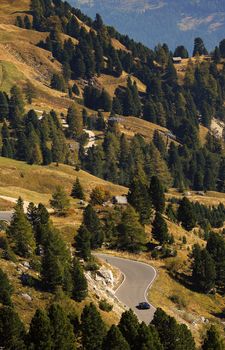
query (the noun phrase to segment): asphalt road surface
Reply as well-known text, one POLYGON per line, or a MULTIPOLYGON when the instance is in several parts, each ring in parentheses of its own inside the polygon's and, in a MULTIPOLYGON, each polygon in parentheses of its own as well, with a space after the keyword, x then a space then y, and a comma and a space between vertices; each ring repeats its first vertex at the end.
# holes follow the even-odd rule
POLYGON ((118 268, 124 275, 124 279, 122 283, 115 292, 115 294, 120 301, 135 312, 138 317, 140 321, 144 321, 148 325, 152 320, 156 309, 151 305, 151 308, 148 310, 138 310, 137 305, 141 302, 147 301, 147 293, 156 276, 156 272, 154 268, 146 264, 138 262, 132 260, 124 259, 104 254, 96 254, 99 258, 104 260, 108 263, 118 268))

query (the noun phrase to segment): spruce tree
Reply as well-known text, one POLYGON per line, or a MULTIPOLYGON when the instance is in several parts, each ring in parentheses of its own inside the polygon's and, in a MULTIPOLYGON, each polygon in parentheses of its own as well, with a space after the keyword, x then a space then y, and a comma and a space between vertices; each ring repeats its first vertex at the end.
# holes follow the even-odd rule
POLYGON ((70 323, 69 319, 64 311, 60 305, 56 304, 52 304, 49 309, 48 315, 50 320, 51 333, 53 346, 50 348, 53 350, 74 350, 76 349, 75 342, 75 338, 74 336, 72 324, 70 323))
POLYGON ((146 236, 145 231, 143 227, 140 223, 139 220, 139 216, 132 206, 129 205, 123 213, 122 216, 120 224, 118 226, 118 245, 121 249, 128 250, 134 252, 140 251, 142 247, 146 242, 146 236))
POLYGON ((180 325, 176 322, 175 318, 168 316, 162 309, 158 308, 155 313, 153 320, 151 324, 155 326, 155 327, 158 332, 163 349, 168 350, 194 350, 196 349, 194 340, 190 331, 186 325, 180 325))
POLYGON ((83 222, 87 229, 91 234, 91 248, 94 249, 100 248, 102 244, 104 239, 103 231, 101 223, 96 213, 96 212, 91 205, 89 205, 85 208, 84 213, 84 218, 83 222))
POLYGON ((13 308, 6 306, 2 306, 4 307, 0 307, 0 345, 3 349, 16 350, 26 350, 26 347, 24 342, 25 338, 25 329, 23 324, 19 318, 18 314, 15 312, 13 308))
POLYGON ((101 349, 103 341, 106 335, 106 327, 98 311, 93 303, 90 304, 85 306, 81 315, 81 325, 82 339, 82 343, 83 347, 87 350, 97 350, 101 349))
POLYGON ((6 272, 5 274, 1 268, 0 269, 0 302, 2 305, 6 305, 10 306, 12 305, 11 298, 12 292, 13 290, 11 285, 9 281, 6 272))
POLYGON ((186 230, 190 231, 194 228, 196 224, 196 220, 195 213, 193 207, 193 206, 189 200, 187 199, 189 198, 184 197, 181 201, 178 210, 177 215, 178 221, 180 221, 182 225, 186 230))
POLYGON ((67 115, 67 122, 69 126, 68 131, 71 137, 75 137, 76 138, 80 137, 83 131, 83 123, 82 116, 79 112, 74 104, 70 107, 69 107, 67 115))
POLYGON ((136 340, 136 344, 137 348, 141 350, 150 349, 159 350, 163 350, 163 348, 160 341, 159 336, 154 326, 149 325, 148 327, 144 322, 142 322, 139 327, 138 330, 138 334, 136 340))
POLYGON ((130 348, 135 350, 136 348, 136 342, 138 334, 139 324, 137 317, 133 312, 131 309, 129 310, 124 312, 121 317, 118 327, 121 332, 123 336, 126 340, 130 346, 130 348))
POLYGON ((75 183, 74 181, 73 187, 71 192, 71 196, 76 199, 76 198, 81 200, 85 200, 85 197, 84 192, 78 177, 77 176, 75 183))
POLYGON ((50 204, 53 209, 54 209, 56 214, 60 216, 61 215, 66 215, 70 207, 70 202, 69 198, 64 190, 61 186, 58 186, 52 196, 52 199, 50 200, 50 204))
POLYGON ((150 196, 149 196, 147 187, 140 181, 136 179, 134 179, 130 186, 128 196, 128 201, 135 209, 140 215, 140 220, 142 224, 149 224, 152 213, 150 196))
POLYGON ((32 230, 32 228, 24 212, 23 206, 23 202, 21 198, 19 198, 15 207, 15 209, 10 225, 7 230, 7 234, 14 244, 14 249, 17 254, 23 257, 29 257, 33 255, 35 246, 34 237, 32 230))
POLYGON ((86 278, 82 267, 78 260, 75 258, 73 262, 72 271, 72 278, 73 284, 72 297, 75 301, 80 302, 85 299, 88 293, 88 287, 86 278))
POLYGON ((42 242, 44 250, 44 255, 42 259, 41 274, 42 283, 46 290, 55 292, 57 289, 59 287, 63 289, 68 293, 70 293, 72 289, 72 282, 70 272, 70 255, 64 241, 61 237, 60 232, 51 226, 49 227, 44 227, 44 231, 41 232, 43 241, 42 242))
POLYGON ((193 56, 196 56, 197 54, 201 56, 202 55, 207 55, 208 53, 205 47, 203 40, 201 38, 197 37, 194 41, 194 45, 193 56))
POLYGON ((4 93, 0 91, 0 121, 2 122, 3 120, 8 118, 9 110, 8 101, 5 93, 4 93))
POLYGON ((53 342, 51 338, 51 330, 50 321, 45 311, 43 310, 38 309, 33 317, 31 321, 29 330, 27 338, 28 346, 29 349, 36 350, 51 350, 53 345, 53 342))
POLYGON ((30 81, 28 81, 25 88, 25 93, 26 99, 29 104, 32 104, 33 100, 34 99, 36 95, 34 86, 33 85, 30 81))
MULTIPOLYGON (((208 239, 206 248, 213 260, 214 260, 216 269, 216 283, 219 289, 223 291, 225 290, 225 241, 223 237, 217 233, 210 233, 210 234, 208 239)), ((222 216, 222 214, 219 215, 222 216)))
POLYGON ((157 176, 153 176, 151 179, 150 187, 149 189, 150 197, 152 201, 153 206, 157 212, 163 213, 165 206, 165 199, 164 190, 160 181, 157 176))
POLYGON ((87 229, 85 225, 81 225, 79 229, 75 238, 75 246, 78 253, 80 257, 84 259, 86 262, 91 256, 91 235, 89 231, 87 229))
POLYGON ((205 293, 208 293, 215 286, 216 274, 215 264, 212 258, 206 249, 202 249, 197 245, 196 244, 193 248, 192 255, 194 259, 192 269, 192 278, 195 285, 199 290, 205 293))
POLYGON ((65 82, 63 76, 55 73, 56 74, 53 74, 51 81, 51 88, 59 91, 65 92, 65 82))
POLYGON ((206 337, 202 346, 202 350, 223 350, 225 349, 225 345, 218 332, 216 328, 212 325, 208 330, 206 336, 206 337))
POLYGON ((152 230, 152 234, 153 238, 162 244, 168 242, 169 238, 169 236, 167 224, 160 212, 156 212, 155 218, 152 225, 153 226, 152 230))
POLYGON ((114 325, 112 325, 107 334, 103 342, 102 349, 103 350, 129 350, 130 348, 129 344, 127 342, 121 333, 118 327, 114 325))

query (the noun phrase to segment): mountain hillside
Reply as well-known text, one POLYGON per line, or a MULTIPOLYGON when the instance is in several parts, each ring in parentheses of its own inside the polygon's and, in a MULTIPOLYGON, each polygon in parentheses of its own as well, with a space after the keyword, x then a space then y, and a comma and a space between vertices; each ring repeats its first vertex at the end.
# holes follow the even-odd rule
POLYGON ((223 39, 225 26, 225 1, 188 0, 134 0, 130 1, 114 0, 70 0, 70 3, 80 8, 86 13, 94 18, 95 13, 100 13, 108 24, 115 26, 120 32, 127 34, 151 47, 153 47, 159 43, 168 43, 170 48, 174 50, 177 45, 184 44, 192 53, 194 38, 199 36, 204 39, 209 50, 212 50, 219 40, 223 39))
MULTIPOLYGON (((0 349, 57 349, 61 350, 90 349, 107 350, 168 349, 175 349, 205 349, 210 337, 224 350, 222 339, 224 329, 225 245, 225 40, 209 55, 201 38, 196 39, 194 54, 190 58, 182 45, 176 52, 182 59, 175 60, 166 44, 151 49, 110 27, 97 15, 93 20, 64 0, 2 0, 0 10, 0 349), (157 309, 150 307, 151 318, 155 312, 151 326, 139 322, 135 314, 141 301, 146 299, 143 282, 138 279, 139 273, 132 268, 131 284, 134 291, 132 310, 126 310, 116 291, 122 280, 121 272, 103 263, 96 256, 98 251, 146 262, 157 269, 157 278, 151 290, 149 299, 157 309)), ((104 11, 116 5, 121 14, 135 16, 168 9, 167 1, 99 1, 104 11)), ((130 288, 123 284, 130 299, 130 288)), ((86 5, 94 6, 94 1, 85 1, 86 5)), ((184 11, 180 3, 176 10, 184 11)))

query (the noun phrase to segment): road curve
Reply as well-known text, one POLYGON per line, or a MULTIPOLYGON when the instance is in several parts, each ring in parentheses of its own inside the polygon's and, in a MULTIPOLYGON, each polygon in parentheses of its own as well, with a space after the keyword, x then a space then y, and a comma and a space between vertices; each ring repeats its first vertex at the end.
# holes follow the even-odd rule
POLYGON ((150 310, 138 310, 136 306, 140 303, 139 302, 147 301, 147 294, 148 290, 154 281, 156 277, 156 270, 152 267, 144 263, 126 259, 115 257, 110 255, 97 253, 96 256, 99 258, 104 260, 108 263, 118 268, 124 275, 124 279, 122 283, 115 292, 115 294, 120 301, 135 312, 138 317, 140 321, 144 321, 147 325, 152 321, 156 308, 152 304, 150 310))

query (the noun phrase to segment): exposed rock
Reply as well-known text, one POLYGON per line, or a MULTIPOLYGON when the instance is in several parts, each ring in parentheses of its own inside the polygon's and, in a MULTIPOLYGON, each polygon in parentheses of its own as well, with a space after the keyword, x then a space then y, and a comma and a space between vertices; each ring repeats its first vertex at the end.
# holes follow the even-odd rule
POLYGON ((98 275, 103 278, 104 278, 105 282, 109 285, 113 286, 114 284, 114 279, 112 271, 108 269, 106 269, 102 267, 97 271, 97 275, 98 275))
POLYGON ((26 293, 22 293, 21 296, 26 300, 30 302, 32 301, 32 297, 30 295, 26 293))

